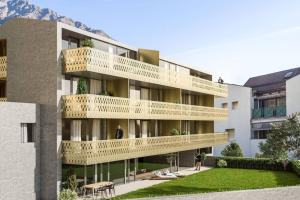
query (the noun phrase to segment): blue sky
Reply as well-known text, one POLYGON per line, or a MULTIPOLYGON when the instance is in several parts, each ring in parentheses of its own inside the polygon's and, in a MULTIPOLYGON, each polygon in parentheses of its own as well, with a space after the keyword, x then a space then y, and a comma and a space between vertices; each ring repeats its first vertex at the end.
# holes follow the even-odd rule
POLYGON ((29 0, 34 4, 52 9, 61 14, 82 22, 94 28, 102 29, 115 39, 130 45, 145 48, 160 50, 162 55, 196 67, 212 73, 216 79, 221 75, 226 82, 243 84, 249 77, 300 66, 300 0, 294 0, 175 0, 62 0, 29 0))

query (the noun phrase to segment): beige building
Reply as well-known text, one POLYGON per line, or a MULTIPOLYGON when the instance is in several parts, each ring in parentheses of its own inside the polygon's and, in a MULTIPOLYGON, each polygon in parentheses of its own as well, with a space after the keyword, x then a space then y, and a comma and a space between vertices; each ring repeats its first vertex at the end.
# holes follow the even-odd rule
MULTIPOLYGON (((64 184, 69 174, 76 174, 79 184, 108 180, 118 182, 126 182, 138 179, 142 172, 157 169, 149 166, 165 166, 165 154, 175 154, 174 166, 191 166, 194 161, 194 153, 202 150, 209 151, 212 146, 227 142, 228 136, 226 132, 218 133, 214 132, 214 121, 227 119, 227 108, 214 108, 214 98, 227 96, 227 86, 212 82, 212 75, 161 57, 159 51, 135 48, 95 34, 60 23, 23 19, 13 19, 0 27, 0 101, 32 103, 39 104, 39 125, 31 124, 24 134, 33 138, 39 134, 39 140, 29 140, 39 147, 37 164, 29 167, 40 169, 34 178, 28 177, 36 184, 31 191, 37 199, 56 199, 56 195, 64 184)), ((26 160, 26 153, 22 158, 26 160)))

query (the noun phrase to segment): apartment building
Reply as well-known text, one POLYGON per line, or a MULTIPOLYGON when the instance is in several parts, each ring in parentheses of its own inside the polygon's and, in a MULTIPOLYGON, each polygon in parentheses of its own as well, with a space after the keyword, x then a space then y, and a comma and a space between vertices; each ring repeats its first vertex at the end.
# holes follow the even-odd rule
MULTIPOLYGON (((18 148, 28 144, 35 149, 35 156, 31 155, 33 151, 21 151, 9 152, 12 159, 0 163, 0 169, 6 169, 9 175, 5 182, 13 181, 16 175, 9 170, 22 169, 22 161, 27 162, 29 158, 32 165, 26 165, 26 171, 35 170, 36 173, 23 173, 20 177, 31 182, 31 187, 26 188, 27 195, 21 190, 23 182, 15 182, 15 195, 7 198, 35 199, 55 199, 69 173, 76 173, 79 182, 83 184, 108 180, 128 182, 136 179, 139 162, 155 162, 161 160, 163 155, 174 153, 177 166, 188 166, 194 162, 194 153, 202 149, 208 149, 215 145, 227 142, 228 135, 224 130, 219 133, 214 132, 214 121, 227 119, 227 108, 218 108, 213 105, 215 97, 227 97, 227 86, 212 82, 212 75, 162 57, 159 51, 135 48, 121 43, 62 23, 24 19, 12 19, 0 27, 0 95, 1 100, 0 113, 7 113, 5 127, 14 126, 11 135, 16 135, 16 141, 10 144, 18 148), (8 119, 27 114, 25 103, 36 109, 31 111, 31 121, 21 119, 13 121, 8 119), (82 46, 82 41, 89 41, 93 46, 82 46), (26 142, 22 143, 18 137, 25 138, 26 142), (15 163, 19 168, 11 168, 15 163), (14 162, 18 158, 20 162, 14 162)), ((8 190, 1 183, 0 191, 8 190)), ((1 137, 3 142, 7 138, 1 137)), ((6 130, 1 127, 1 132, 6 130)))
MULTIPOLYGON (((230 131, 235 132, 235 136, 229 140, 235 141, 240 145, 244 153, 244 156, 253 157, 259 152, 259 143, 265 141, 267 135, 271 128, 271 124, 279 123, 286 119, 287 116, 300 111, 299 101, 300 99, 300 93, 297 87, 300 83, 300 68, 295 68, 250 78, 243 86, 233 85, 228 85, 229 94, 226 99, 215 99, 215 106, 219 106, 230 105, 229 110, 229 119, 223 122, 215 122, 215 131, 227 129, 230 131)), ((214 148, 214 154, 219 156, 225 145, 221 145, 214 148)))

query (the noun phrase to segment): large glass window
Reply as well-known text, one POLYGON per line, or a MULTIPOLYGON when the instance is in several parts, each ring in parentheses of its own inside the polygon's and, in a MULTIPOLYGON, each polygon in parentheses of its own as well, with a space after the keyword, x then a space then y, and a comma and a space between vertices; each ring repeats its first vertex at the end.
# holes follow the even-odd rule
POLYGON ((111 46, 107 43, 97 40, 92 39, 93 45, 94 43, 94 48, 107 52, 109 52, 109 46, 111 46))
POLYGON ((65 37, 64 39, 63 37, 62 44, 62 49, 67 49, 78 48, 80 44, 79 39, 71 37, 65 37))

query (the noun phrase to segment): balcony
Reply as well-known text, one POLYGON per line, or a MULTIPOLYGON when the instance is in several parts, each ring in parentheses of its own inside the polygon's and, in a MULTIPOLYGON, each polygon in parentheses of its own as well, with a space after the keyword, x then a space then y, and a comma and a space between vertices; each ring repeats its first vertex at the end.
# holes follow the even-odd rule
POLYGON ((254 119, 267 118, 278 117, 282 117, 286 116, 286 106, 284 105, 282 106, 273 107, 269 107, 254 109, 252 111, 252 118, 254 119))
POLYGON ((173 70, 170 70, 154 65, 123 57, 104 52, 93 48, 84 47, 82 48, 63 50, 65 66, 65 73, 86 72, 92 72, 130 79, 145 82, 183 89, 217 96, 226 97, 228 92, 227 86, 186 74, 180 73, 173 70))
POLYGON ((1 57, 0 58, 0 80, 6 79, 7 75, 7 57, 5 56, 1 57))
POLYGON ((130 139, 110 140, 84 141, 62 141, 63 164, 88 165, 102 163, 148 156, 164 154, 189 150, 200 148, 209 147, 214 145, 226 143, 228 139, 228 133, 213 133, 211 134, 198 134, 192 135, 170 136, 154 137, 130 139))
POLYGON ((144 119, 174 120, 225 120, 228 115, 227 109, 210 107, 188 105, 155 101, 141 100, 107 96, 95 95, 88 94, 86 95, 73 95, 63 96, 64 107, 64 118, 99 118, 144 119))
POLYGON ((2 98, 1 96, 0 101, 1 102, 6 102, 7 100, 7 98, 2 98))

